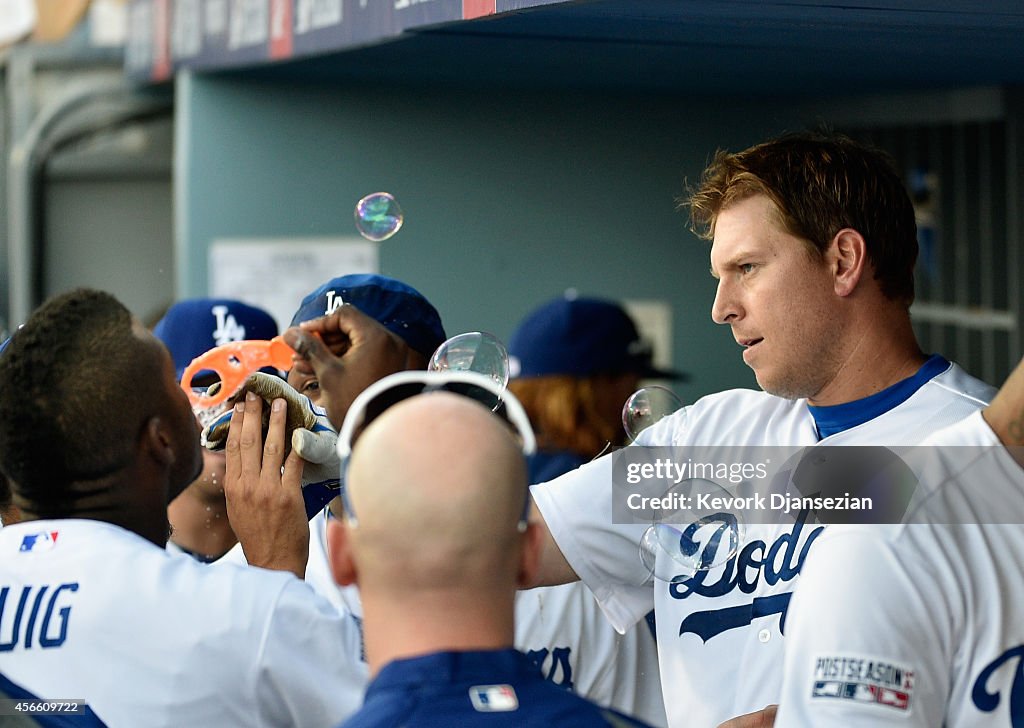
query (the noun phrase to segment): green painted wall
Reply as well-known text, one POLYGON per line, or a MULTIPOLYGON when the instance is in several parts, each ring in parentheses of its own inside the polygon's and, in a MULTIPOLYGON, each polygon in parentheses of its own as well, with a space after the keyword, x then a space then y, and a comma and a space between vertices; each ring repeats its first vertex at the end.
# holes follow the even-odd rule
MULTIPOLYGON (((220 237, 330 236, 355 234, 351 210, 362 195, 383 189, 395 195, 406 213, 405 227, 380 248, 382 272, 414 284, 439 308, 450 334, 482 328, 506 339, 519 319, 535 305, 572 287, 582 295, 667 300, 673 308, 673 365, 693 374, 691 382, 675 388, 687 400, 729 386, 756 386, 727 328, 712 324, 709 315, 715 285, 708 272, 708 246, 688 233, 686 216, 674 209, 687 179, 695 180, 717 147, 741 148, 782 130, 801 126, 790 111, 745 103, 628 95, 284 85, 233 77, 183 77, 178 80, 176 160, 177 286, 180 297, 207 293, 206 255, 210 241, 220 237)), ((326 271, 325 280, 344 271, 326 271)))

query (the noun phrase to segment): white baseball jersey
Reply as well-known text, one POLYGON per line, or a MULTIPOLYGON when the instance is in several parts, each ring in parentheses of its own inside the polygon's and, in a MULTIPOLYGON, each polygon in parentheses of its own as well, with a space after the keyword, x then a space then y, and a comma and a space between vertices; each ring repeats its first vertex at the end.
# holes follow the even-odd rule
POLYGON ((947 728, 1024 727, 1024 621, 1020 616, 1024 595, 1024 471, 998 443, 979 412, 938 434, 921 484, 934 491, 905 524, 886 526, 835 526, 819 540, 803 572, 791 608, 792 629, 787 636, 783 693, 775 726, 943 726, 947 728), (952 445, 990 445, 967 448, 952 445))
POLYGON ((361 679, 343 658, 359 640, 355 627, 301 581, 286 573, 228 566, 215 568, 169 553, 121 527, 95 521, 70 519, 26 522, 9 526, 0 531, 0 672, 32 693, 50 698, 81 698, 112 728, 179 726, 335 726, 359 707, 362 695, 361 679))
MULTIPOLYGON (((807 552, 824 527, 791 520, 788 524, 747 524, 745 544, 726 564, 671 583, 652 579, 637 554, 646 525, 622 525, 612 523, 612 457, 603 457, 551 482, 533 486, 532 493, 555 540, 571 566, 598 599, 607 617, 619 631, 629 627, 655 607, 663 691, 670 726, 714 726, 727 719, 778 702, 781 688, 782 638, 788 602, 807 552)), ((785 400, 760 391, 735 390, 704 397, 687 409, 666 418, 641 434, 637 444, 687 446, 752 446, 763 445, 812 446, 819 443, 815 422, 805 400, 785 400)), ((995 390, 952 365, 916 388, 902 401, 870 420, 819 440, 822 445, 916 444, 934 430, 962 419, 986 403, 995 390)))
MULTIPOLYGON (((540 664, 542 673, 547 679, 601 704, 640 719, 653 726, 666 726, 666 719, 660 683, 656 644, 645 621, 636 625, 624 635, 619 635, 608 623, 590 592, 580 583, 520 592, 515 605, 515 646, 540 664)), ((322 512, 310 521, 310 554, 306 574, 307 582, 337 607, 361 620, 362 610, 356 587, 340 587, 333 581, 326 554, 325 517, 322 512)), ((357 654, 353 658, 361 658, 365 669, 365 657, 357 654)))

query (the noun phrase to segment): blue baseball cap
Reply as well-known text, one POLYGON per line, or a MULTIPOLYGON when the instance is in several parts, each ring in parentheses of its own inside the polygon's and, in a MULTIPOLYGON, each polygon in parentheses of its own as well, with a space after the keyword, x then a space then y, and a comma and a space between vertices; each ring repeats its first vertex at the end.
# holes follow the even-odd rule
POLYGON ((377 274, 354 274, 334 278, 307 295, 302 301, 291 322, 291 326, 330 314, 343 304, 351 304, 401 338, 411 348, 428 358, 447 338, 438 312, 423 295, 403 282, 377 274))
POLYGON ((271 314, 262 309, 231 299, 197 298, 184 300, 173 304, 153 329, 153 334, 163 342, 171 353, 178 381, 192 360, 209 350, 228 342, 246 340, 269 340, 278 334, 277 323, 271 314))
POLYGON ((520 378, 546 376, 565 376, 586 377, 602 374, 636 373, 643 378, 684 380, 686 375, 676 371, 658 369, 652 365, 652 350, 650 344, 642 340, 632 319, 622 307, 613 301, 594 298, 563 298, 550 301, 532 312, 522 321, 510 338, 508 348, 514 376, 520 378))

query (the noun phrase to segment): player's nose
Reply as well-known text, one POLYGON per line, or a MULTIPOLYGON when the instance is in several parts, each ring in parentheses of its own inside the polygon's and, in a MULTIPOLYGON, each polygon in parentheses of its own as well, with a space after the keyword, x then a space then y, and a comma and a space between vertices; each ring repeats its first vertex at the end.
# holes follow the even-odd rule
POLYGON ((742 309, 733 288, 725 278, 719 280, 714 301, 711 310, 711 316, 714 322, 720 324, 731 324, 742 317, 742 309))

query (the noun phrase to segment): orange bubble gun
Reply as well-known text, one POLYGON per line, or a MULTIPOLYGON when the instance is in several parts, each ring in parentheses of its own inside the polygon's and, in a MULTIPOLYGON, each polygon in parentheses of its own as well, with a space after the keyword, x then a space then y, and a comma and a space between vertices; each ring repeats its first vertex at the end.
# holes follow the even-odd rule
POLYGON ((270 340, 247 340, 227 343, 209 350, 193 360, 183 372, 181 385, 193 406, 206 409, 223 403, 240 389, 250 375, 264 367, 275 367, 285 371, 292 367, 292 358, 296 353, 279 335, 270 340), (220 387, 212 396, 203 391, 197 391, 192 385, 192 378, 202 370, 213 370, 220 377, 220 387))

